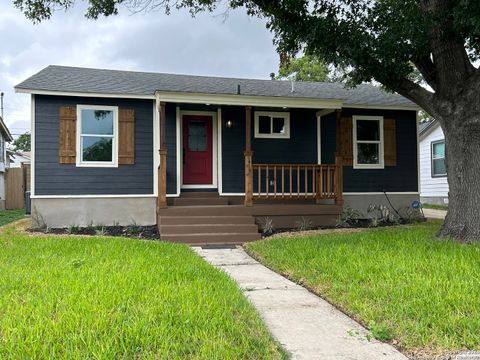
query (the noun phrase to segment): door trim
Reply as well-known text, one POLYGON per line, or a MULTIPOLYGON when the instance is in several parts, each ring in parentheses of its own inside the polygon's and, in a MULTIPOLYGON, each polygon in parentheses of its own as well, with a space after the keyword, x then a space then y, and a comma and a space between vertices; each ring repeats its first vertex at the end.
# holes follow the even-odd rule
MULTIPOLYGON (((177 169, 177 176, 180 172, 180 179, 181 189, 214 189, 218 187, 218 169, 217 154, 218 150, 217 125, 217 111, 206 111, 184 110, 180 110, 179 123, 179 133, 183 135, 183 115, 195 115, 212 116, 212 184, 203 184, 187 185, 183 184, 183 162, 181 158, 178 159, 178 163, 180 164, 179 169, 177 169)), ((180 136, 180 143, 179 149, 183 149, 183 136, 180 136)), ((180 157, 181 157, 183 153, 184 152, 180 151, 180 157)))

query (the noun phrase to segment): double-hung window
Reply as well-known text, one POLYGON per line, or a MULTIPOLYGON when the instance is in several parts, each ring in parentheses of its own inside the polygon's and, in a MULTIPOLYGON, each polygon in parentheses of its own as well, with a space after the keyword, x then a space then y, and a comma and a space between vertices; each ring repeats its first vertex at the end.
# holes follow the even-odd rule
POLYGON ((118 108, 109 106, 101 106, 77 105, 77 166, 94 167, 114 167, 118 166, 118 129, 118 108))
POLYGON ((353 116, 353 155, 354 159, 353 166, 358 169, 380 169, 384 168, 384 154, 383 117, 377 116, 353 116))
POLYGON ((287 112, 270 112, 257 111, 255 114, 255 138, 267 138, 290 139, 290 114, 287 112))
POLYGON ((432 177, 441 177, 447 175, 446 171, 445 158, 445 140, 437 141, 431 143, 431 161, 432 177))

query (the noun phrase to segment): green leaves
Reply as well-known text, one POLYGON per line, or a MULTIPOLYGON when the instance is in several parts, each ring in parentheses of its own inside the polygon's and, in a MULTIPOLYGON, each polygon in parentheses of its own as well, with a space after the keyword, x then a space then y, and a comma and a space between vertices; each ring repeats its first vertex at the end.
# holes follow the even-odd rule
POLYGON ((320 58, 312 56, 306 55, 302 57, 290 59, 285 63, 280 66, 277 79, 286 79, 298 81, 330 81, 329 72, 327 66, 320 58))

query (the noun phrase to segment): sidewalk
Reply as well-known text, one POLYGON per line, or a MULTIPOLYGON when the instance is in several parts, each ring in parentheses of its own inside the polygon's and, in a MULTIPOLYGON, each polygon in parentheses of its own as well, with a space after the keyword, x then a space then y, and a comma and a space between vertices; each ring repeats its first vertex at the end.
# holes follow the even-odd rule
POLYGON ((267 268, 252 258, 240 247, 232 249, 203 249, 199 247, 194 247, 195 251, 207 261, 228 273, 244 291, 247 297, 257 309, 272 334, 287 351, 291 354, 293 359, 352 360, 406 360, 407 358, 391 346, 372 339, 368 331, 356 322, 319 297, 267 268))

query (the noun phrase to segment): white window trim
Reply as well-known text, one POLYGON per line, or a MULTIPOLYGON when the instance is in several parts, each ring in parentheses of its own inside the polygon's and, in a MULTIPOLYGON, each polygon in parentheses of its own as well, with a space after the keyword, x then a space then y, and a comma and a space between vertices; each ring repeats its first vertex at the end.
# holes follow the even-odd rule
POLYGON ((435 145, 443 143, 445 148, 445 140, 437 140, 431 142, 431 157, 430 155, 431 161, 431 177, 433 178, 446 177, 447 175, 447 173, 437 174, 434 172, 434 160, 436 160, 443 159, 445 164, 445 153, 443 157, 434 157, 434 147, 435 145))
POLYGON ((384 120, 383 116, 368 116, 354 115, 352 123, 353 127, 353 169, 384 169, 384 130, 383 124, 384 120), (379 164, 358 164, 357 151, 357 143, 375 143, 379 144, 379 164), (365 141, 357 141, 357 120, 377 121, 379 122, 380 140, 376 141, 371 140, 365 141))
MULTIPOLYGON (((118 107, 114 106, 85 105, 84 105, 77 105, 76 148, 76 167, 100 167, 104 168, 111 167, 118 167, 118 107), (112 162, 102 162, 82 161, 81 140, 81 128, 82 120, 81 115, 81 111, 86 109, 90 110, 111 111, 113 112, 113 135, 112 158, 112 162)), ((84 136, 88 136, 90 134, 83 134, 84 136)))
POLYGON ((254 118, 254 124, 255 122, 254 130, 255 138, 264 138, 285 139, 290 139, 290 112, 277 112, 259 111, 255 111, 254 118), (271 130, 273 130, 273 117, 283 118, 285 122, 285 133, 283 134, 269 133, 271 134, 263 134, 259 133, 259 116, 266 116, 270 117, 271 121, 271 130))

